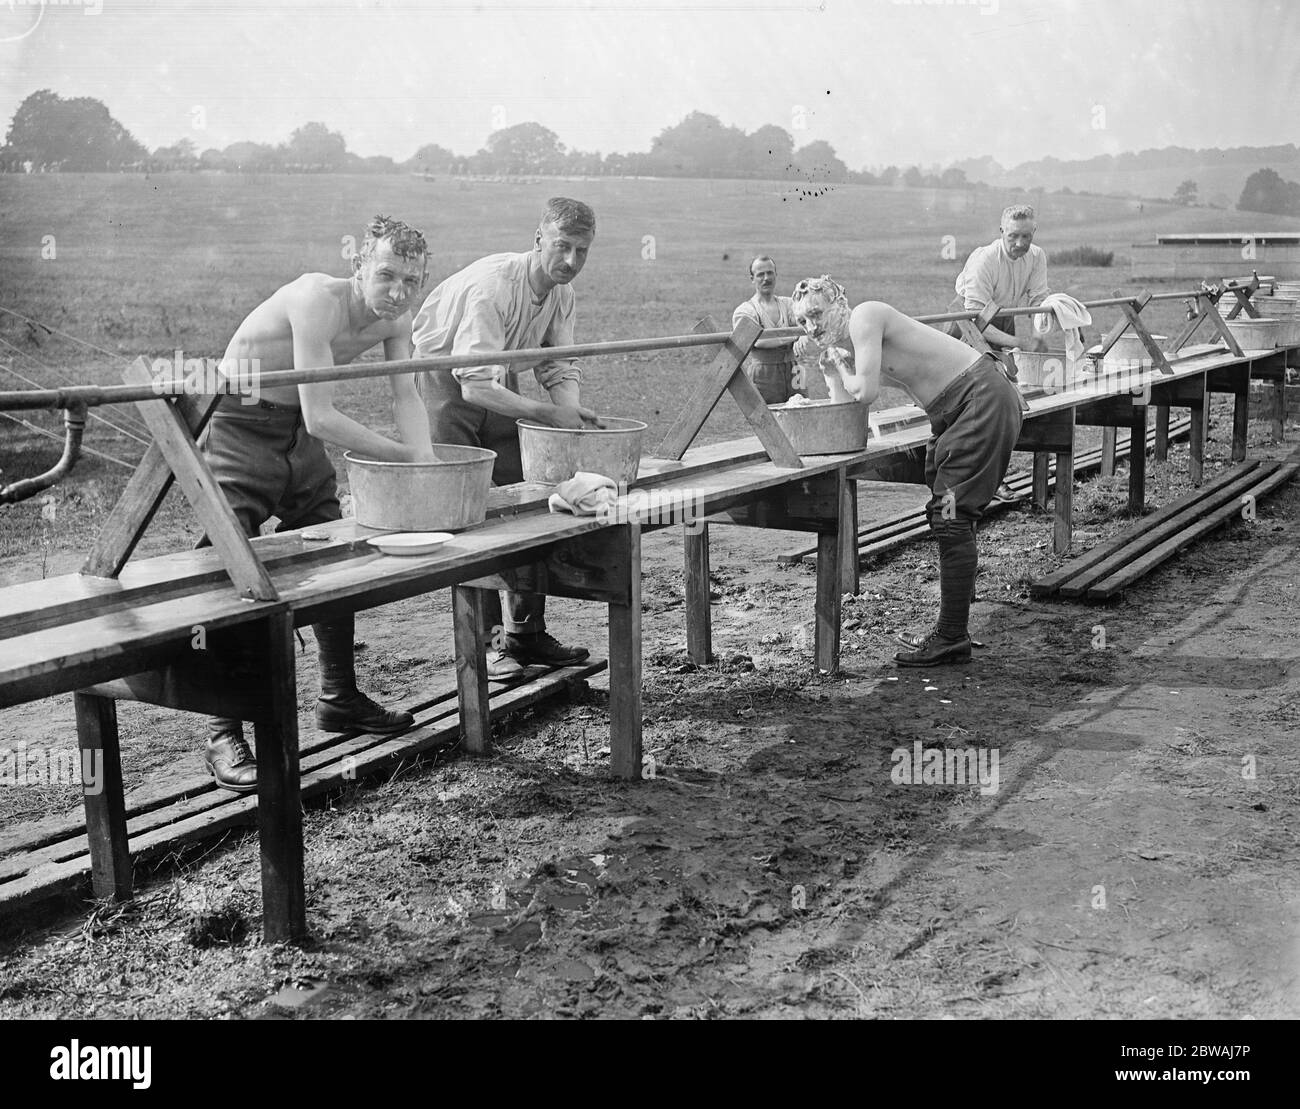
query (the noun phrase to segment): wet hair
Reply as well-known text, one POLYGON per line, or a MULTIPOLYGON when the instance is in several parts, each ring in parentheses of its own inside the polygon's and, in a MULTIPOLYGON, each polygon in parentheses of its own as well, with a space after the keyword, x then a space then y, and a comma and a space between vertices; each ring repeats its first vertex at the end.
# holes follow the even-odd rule
POLYGON ((369 223, 359 254, 363 261, 372 256, 377 245, 381 242, 387 242, 395 255, 408 260, 426 260, 429 252, 423 233, 411 227, 402 221, 382 215, 375 215, 369 223))
POLYGON ((1009 221, 1029 219, 1036 222, 1035 210, 1031 205, 1020 203, 1010 205, 1003 210, 999 227, 1004 228, 1009 221))
POLYGON ((847 296, 845 288, 828 275, 823 275, 819 278, 802 279, 795 287, 792 294, 792 299, 797 302, 815 294, 822 294, 831 304, 842 299, 847 302, 847 296))
POLYGON ((595 234, 596 222, 593 210, 583 202, 563 197, 554 197, 549 199, 541 218, 539 227, 551 223, 561 232, 595 234))
POLYGON ((771 262, 775 270, 776 264, 772 257, 765 255, 755 256, 749 265, 749 272, 751 279, 754 275, 754 268, 757 263, 762 262, 771 262))

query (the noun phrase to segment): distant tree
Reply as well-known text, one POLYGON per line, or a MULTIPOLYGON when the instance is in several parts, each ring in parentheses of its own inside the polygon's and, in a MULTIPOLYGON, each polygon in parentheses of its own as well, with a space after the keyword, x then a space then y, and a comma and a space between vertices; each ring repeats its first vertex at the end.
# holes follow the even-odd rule
POLYGON ((882 185, 888 186, 892 186, 896 184, 900 176, 900 172, 897 166, 891 165, 885 168, 879 176, 879 180, 882 185))
POLYGON ((284 157, 288 167, 310 172, 327 172, 341 170, 347 162, 346 142, 341 134, 329 130, 324 123, 310 121, 294 131, 284 149, 284 157))
POLYGON ((901 177, 904 185, 910 188, 919 187, 923 184, 923 177, 918 167, 914 165, 906 170, 901 177))
POLYGON ((157 148, 150 157, 151 166, 165 171, 192 170, 198 168, 199 161, 195 143, 186 136, 170 146, 157 148))
POLYGON ((554 132, 538 123, 530 121, 492 132, 488 138, 481 162, 489 168, 476 172, 503 173, 514 175, 552 173, 557 172, 562 168, 566 154, 565 148, 554 132))
POLYGON ((747 176, 756 178, 779 179, 786 176, 794 161, 794 141, 791 135, 781 127, 768 124, 745 136, 740 168, 747 176))
POLYGON ((68 171, 103 171, 144 163, 149 153, 110 113, 104 103, 89 97, 65 99, 44 88, 29 95, 16 110, 6 136, 6 145, 17 159, 31 161, 39 165, 55 165, 68 171))
POLYGON ((831 182, 838 183, 846 181, 848 177, 848 170, 845 164, 836 154, 832 145, 824 140, 816 140, 795 151, 794 162, 801 175, 806 179, 819 182, 831 182))
POLYGON ((253 173, 277 172, 283 169, 284 159, 283 147, 277 148, 270 145, 244 141, 229 144, 221 154, 227 170, 236 172, 253 173))
POLYGON ((678 124, 663 131, 652 140, 648 161, 653 173, 676 176, 696 177, 705 176, 727 177, 736 176, 745 163, 748 146, 744 132, 737 128, 725 126, 714 116, 696 111, 691 113, 678 124))
POLYGON ((971 183, 967 179, 965 171, 955 167, 950 167, 940 175, 939 187, 947 189, 962 189, 969 188, 971 183))
POLYGON ((1195 181, 1188 179, 1182 182, 1176 189, 1173 196, 1174 201, 1189 207, 1196 203, 1198 189, 1195 181))
POLYGON ((412 157, 402 164, 402 168, 410 172, 431 174, 446 173, 450 171, 457 158, 453 152, 435 143, 430 143, 420 147, 412 157))
POLYGON ((866 185, 875 185, 880 183, 879 179, 874 174, 864 168, 862 171, 849 171, 848 180, 852 183, 866 185))
POLYGON ((1300 184, 1283 179, 1277 172, 1270 168, 1263 168, 1251 174, 1247 179, 1237 205, 1238 209, 1286 215, 1300 213, 1300 184))

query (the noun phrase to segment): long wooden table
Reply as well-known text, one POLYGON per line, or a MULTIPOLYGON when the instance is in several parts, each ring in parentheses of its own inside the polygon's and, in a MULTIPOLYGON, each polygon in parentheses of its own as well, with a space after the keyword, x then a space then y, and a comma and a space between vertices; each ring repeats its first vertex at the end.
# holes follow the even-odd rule
MULTIPOLYGON (((608 605, 612 769, 626 779, 641 774, 641 535, 654 528, 692 522, 686 544, 688 644, 693 658, 709 657, 708 532, 702 518, 720 513, 749 526, 812 531, 818 535, 815 666, 830 673, 838 667, 841 593, 856 589, 856 480, 882 461, 926 443, 929 426, 904 426, 878 437, 854 454, 804 457, 800 469, 774 464, 758 438, 687 450, 680 461, 646 458, 631 498, 650 490, 658 494, 649 519, 625 498, 619 511, 601 518, 547 513, 548 486, 524 484, 493 490, 487 520, 425 556, 399 557, 380 554, 366 541, 377 533, 348 520, 307 530, 328 536, 321 541, 293 532, 252 541, 256 576, 272 584, 276 600, 246 600, 233 589, 223 554, 211 547, 127 563, 117 578, 70 575, 0 590, 0 707, 75 691, 79 746, 102 758, 104 790, 85 799, 95 894, 128 896, 131 884, 115 701, 126 698, 253 721, 259 768, 258 804, 266 936, 270 941, 301 937, 305 922, 293 628, 451 586, 462 726, 469 751, 489 749, 485 644, 478 639, 483 590, 509 584, 512 569, 541 562, 540 591, 608 605)), ((1069 548, 1074 427, 1097 422, 1145 430, 1147 408, 1169 403, 1203 411, 1206 391, 1222 389, 1237 395, 1233 456, 1245 456, 1245 387, 1255 364, 1285 365, 1287 351, 1232 355, 1203 351, 1174 363, 1172 374, 1145 373, 1127 381, 1125 390, 1100 395, 1081 388, 1031 398, 1018 449, 1057 452, 1056 549, 1069 548)), ((1141 503, 1144 455, 1137 451, 1132 462, 1129 493, 1141 503)), ((1193 437, 1193 477, 1199 473, 1204 439, 1193 437)))

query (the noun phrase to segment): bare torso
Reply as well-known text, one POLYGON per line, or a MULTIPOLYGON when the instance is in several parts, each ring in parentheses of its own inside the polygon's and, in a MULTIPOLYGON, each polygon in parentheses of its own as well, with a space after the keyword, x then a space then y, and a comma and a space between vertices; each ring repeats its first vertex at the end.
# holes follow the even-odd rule
MULTIPOLYGON (((294 336, 290 314, 303 304, 327 302, 329 323, 329 341, 335 365, 347 364, 376 344, 410 330, 409 315, 391 319, 369 317, 369 322, 352 318, 350 294, 351 280, 310 272, 285 285, 258 306, 241 322, 225 351, 225 359, 258 359, 257 369, 262 373, 294 368, 294 336)), ((261 388, 261 397, 274 404, 290 407, 301 407, 297 386, 261 388)))
POLYGON ((850 321, 850 335, 856 348, 879 341, 881 353, 880 367, 882 380, 906 390, 923 408, 927 406, 962 372, 979 359, 979 353, 963 342, 915 320, 882 302, 866 302, 854 308, 850 321))

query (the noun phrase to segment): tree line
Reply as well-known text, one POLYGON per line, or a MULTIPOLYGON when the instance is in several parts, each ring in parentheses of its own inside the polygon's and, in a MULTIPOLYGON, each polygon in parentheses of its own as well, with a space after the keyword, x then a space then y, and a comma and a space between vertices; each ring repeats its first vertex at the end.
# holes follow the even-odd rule
MULTIPOLYGON (((828 141, 814 140, 798 147, 792 133, 771 123, 748 133, 697 110, 655 136, 648 151, 604 154, 567 148, 549 128, 531 121, 494 130, 477 153, 461 156, 436 143, 425 144, 402 163, 383 155, 363 157, 348 150, 343 135, 320 122, 307 122, 279 145, 243 141, 201 151, 191 137, 148 151, 96 98, 63 98, 48 89, 27 96, 15 113, 0 151, 0 172, 20 172, 36 170, 170 172, 213 171, 251 173, 414 173, 430 176, 630 176, 783 179, 815 184, 842 183, 948 189, 988 188, 983 182, 969 180, 960 164, 938 172, 890 165, 878 173, 849 169, 828 141)), ((1300 216, 1300 184, 1286 180, 1270 168, 1250 174, 1237 205, 1241 210, 1300 216)), ((1195 204, 1196 184, 1189 180, 1179 185, 1174 202, 1195 204)), ((1131 156, 1139 162, 1153 152, 1131 156)))
POLYGON ((482 149, 471 155, 460 155, 436 143, 423 145, 407 160, 399 162, 385 155, 363 157, 348 150, 343 135, 318 122, 305 123, 283 143, 234 142, 223 149, 200 149, 190 136, 149 152, 97 99, 83 97, 66 99, 47 89, 29 95, 15 112, 0 151, 0 171, 218 171, 252 173, 321 172, 496 176, 613 175, 788 179, 817 183, 853 183, 943 187, 971 187, 961 169, 925 175, 918 167, 887 167, 881 174, 850 170, 829 143, 818 139, 799 146, 790 131, 768 124, 748 134, 698 110, 659 133, 646 151, 601 153, 570 149, 549 128, 532 121, 493 130, 482 149))

